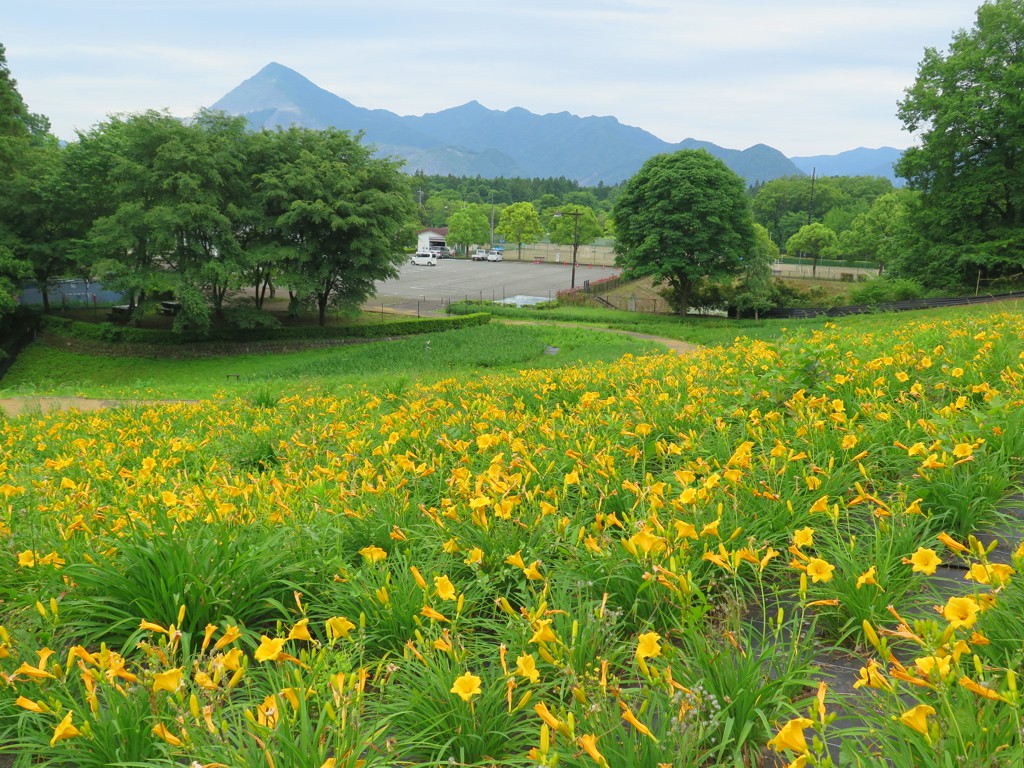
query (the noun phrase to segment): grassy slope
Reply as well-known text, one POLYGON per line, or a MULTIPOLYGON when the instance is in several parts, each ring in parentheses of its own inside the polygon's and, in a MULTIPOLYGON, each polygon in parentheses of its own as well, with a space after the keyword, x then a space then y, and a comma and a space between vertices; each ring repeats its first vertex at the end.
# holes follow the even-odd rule
POLYGON ((381 382, 409 376, 430 380, 472 374, 482 371, 563 366, 579 362, 612 361, 627 353, 642 354, 664 349, 654 343, 583 329, 492 324, 478 328, 417 336, 404 339, 277 354, 254 354, 188 359, 131 358, 82 353, 37 343, 25 350, 0 384, 0 393, 44 395, 55 394, 103 397, 202 398, 224 391, 252 388, 279 390, 295 386, 308 386, 314 379, 325 387, 360 382, 381 382), (544 354, 548 346, 559 348, 556 355, 544 354))

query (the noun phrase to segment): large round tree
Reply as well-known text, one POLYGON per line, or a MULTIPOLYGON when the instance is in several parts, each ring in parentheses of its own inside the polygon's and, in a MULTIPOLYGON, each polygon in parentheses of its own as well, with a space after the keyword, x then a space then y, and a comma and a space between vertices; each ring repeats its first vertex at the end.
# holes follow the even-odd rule
POLYGON ((694 285, 703 278, 718 279, 738 273, 754 242, 752 220, 743 180, 722 162, 703 150, 684 150, 651 157, 626 184, 616 203, 613 214, 616 237, 616 263, 624 268, 627 277, 652 277, 656 284, 668 284, 678 312, 687 312, 694 285))
POLYGON ((900 271, 938 285, 975 284, 979 278, 1018 274, 1024 264, 1024 16, 1024 0, 993 0, 980 5, 974 29, 956 33, 947 52, 927 48, 915 82, 899 105, 899 115, 907 129, 916 135, 920 144, 907 150, 895 168, 912 189, 921 190, 920 205, 910 209, 912 221, 925 243, 914 264, 905 259, 900 271))

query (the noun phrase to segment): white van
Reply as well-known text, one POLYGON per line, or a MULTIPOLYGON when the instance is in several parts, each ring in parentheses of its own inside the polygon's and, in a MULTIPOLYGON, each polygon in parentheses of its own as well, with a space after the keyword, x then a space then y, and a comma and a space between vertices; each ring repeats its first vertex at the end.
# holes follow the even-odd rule
POLYGON ((418 251, 412 255, 411 260, 412 264, 418 266, 437 266, 437 258, 435 254, 431 252, 420 252, 418 251))

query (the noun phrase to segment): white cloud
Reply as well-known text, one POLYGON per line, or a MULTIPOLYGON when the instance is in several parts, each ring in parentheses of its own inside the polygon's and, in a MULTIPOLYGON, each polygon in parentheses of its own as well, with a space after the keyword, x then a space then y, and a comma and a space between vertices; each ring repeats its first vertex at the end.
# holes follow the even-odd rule
POLYGON ((520 106, 538 113, 568 111, 582 115, 612 115, 670 141, 693 137, 740 148, 762 142, 799 155, 841 151, 860 145, 909 143, 895 115, 897 101, 913 80, 925 46, 946 47, 957 29, 972 26, 977 0, 851 0, 842 4, 808 0, 543 0, 488 4, 473 0, 378 0, 369 6, 360 0, 182 0, 141 5, 134 0, 38 0, 6 9, 4 36, 10 67, 30 108, 49 115, 59 135, 70 137, 72 127, 87 128, 107 114, 165 107, 182 116, 212 103, 272 59, 293 68, 325 88, 358 105, 406 114, 429 113, 474 100, 496 110, 520 106))

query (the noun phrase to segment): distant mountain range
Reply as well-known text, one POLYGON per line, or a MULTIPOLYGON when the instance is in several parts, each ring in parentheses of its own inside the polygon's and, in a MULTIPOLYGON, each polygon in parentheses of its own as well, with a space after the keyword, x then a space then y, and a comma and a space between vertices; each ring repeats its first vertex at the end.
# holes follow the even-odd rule
POLYGON ((611 184, 630 178, 651 155, 701 147, 720 159, 749 183, 811 172, 813 167, 818 175, 879 175, 893 179, 892 164, 901 152, 893 148, 859 149, 833 156, 789 158, 768 145, 758 144, 741 151, 690 138, 672 145, 637 127, 623 125, 613 117, 579 117, 566 112, 538 115, 518 107, 505 111, 487 109, 476 101, 420 117, 401 116, 383 109, 369 110, 322 89, 296 71, 272 62, 217 101, 211 108, 246 117, 253 128, 300 126, 316 129, 329 127, 364 132, 366 143, 375 145, 379 153, 405 159, 405 171, 485 177, 567 177, 584 185, 611 184))

